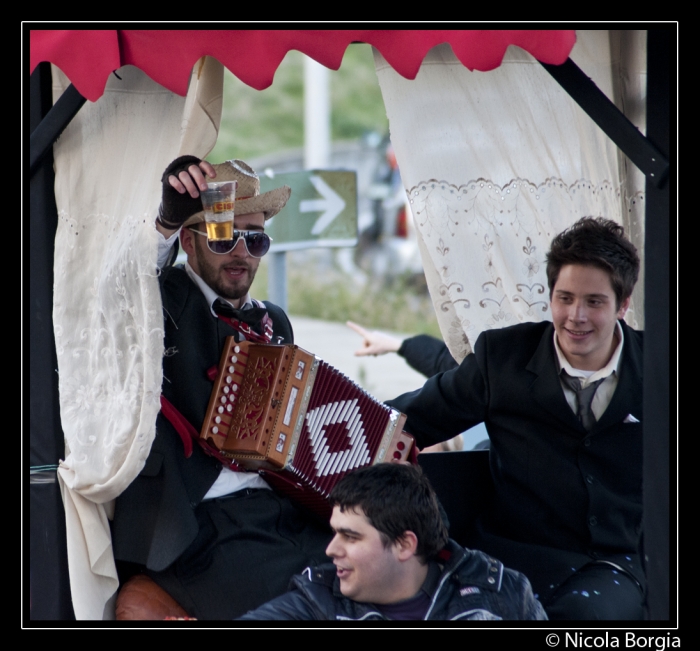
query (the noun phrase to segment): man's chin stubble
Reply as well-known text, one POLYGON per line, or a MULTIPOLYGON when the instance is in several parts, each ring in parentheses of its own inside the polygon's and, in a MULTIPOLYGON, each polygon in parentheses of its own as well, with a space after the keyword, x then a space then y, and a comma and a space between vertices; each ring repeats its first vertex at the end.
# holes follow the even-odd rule
POLYGON ((231 300, 239 300, 247 295, 253 282, 255 276, 255 272, 248 268, 250 282, 246 284, 245 288, 239 288, 235 290, 231 290, 223 286, 222 283, 217 283, 215 290, 221 297, 231 300))

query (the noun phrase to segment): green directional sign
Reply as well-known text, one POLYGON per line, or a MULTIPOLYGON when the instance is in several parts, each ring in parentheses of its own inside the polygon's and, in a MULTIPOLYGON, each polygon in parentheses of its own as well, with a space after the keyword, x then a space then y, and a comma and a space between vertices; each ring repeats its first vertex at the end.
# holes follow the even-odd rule
POLYGON ((275 252, 320 247, 346 247, 357 245, 357 180, 355 171, 311 170, 307 171, 276 174, 273 179, 261 174, 261 193, 285 185, 292 187, 292 194, 284 209, 266 224, 266 231, 272 239, 271 251, 275 252))

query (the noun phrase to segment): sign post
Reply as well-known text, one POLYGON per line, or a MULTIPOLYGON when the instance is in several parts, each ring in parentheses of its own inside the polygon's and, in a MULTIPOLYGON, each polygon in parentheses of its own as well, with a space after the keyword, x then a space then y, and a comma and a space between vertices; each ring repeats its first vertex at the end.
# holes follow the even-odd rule
POLYGON ((272 239, 268 284, 268 293, 270 300, 286 310, 287 306, 286 277, 286 251, 313 248, 349 247, 357 245, 357 180, 355 171, 308 170, 307 171, 278 174, 271 178, 261 174, 261 193, 285 184, 292 188, 292 194, 284 209, 267 223, 266 231, 272 239))

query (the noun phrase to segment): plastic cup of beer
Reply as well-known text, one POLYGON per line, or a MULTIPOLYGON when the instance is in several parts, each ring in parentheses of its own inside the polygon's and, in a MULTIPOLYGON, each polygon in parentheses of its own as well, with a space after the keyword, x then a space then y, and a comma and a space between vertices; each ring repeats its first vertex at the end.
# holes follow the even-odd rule
POLYGON ((237 181, 225 181, 223 182, 209 182, 207 190, 201 191, 201 198, 204 212, 206 229, 209 240, 231 240, 233 236, 234 212, 237 181))

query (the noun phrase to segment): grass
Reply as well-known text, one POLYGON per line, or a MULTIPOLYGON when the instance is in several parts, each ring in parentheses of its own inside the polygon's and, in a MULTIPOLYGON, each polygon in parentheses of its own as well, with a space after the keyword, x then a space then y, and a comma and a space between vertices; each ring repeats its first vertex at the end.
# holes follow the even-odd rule
MULTIPOLYGON (((424 284, 407 277, 395 279, 392 283, 383 283, 371 278, 363 282, 336 267, 319 272, 319 266, 311 261, 304 262, 301 255, 288 253, 287 270, 288 314, 343 323, 349 319, 369 328, 408 334, 426 333, 441 338, 433 306, 424 284)), ((264 258, 257 275, 252 293, 256 298, 265 299, 267 295, 268 268, 264 258)))

